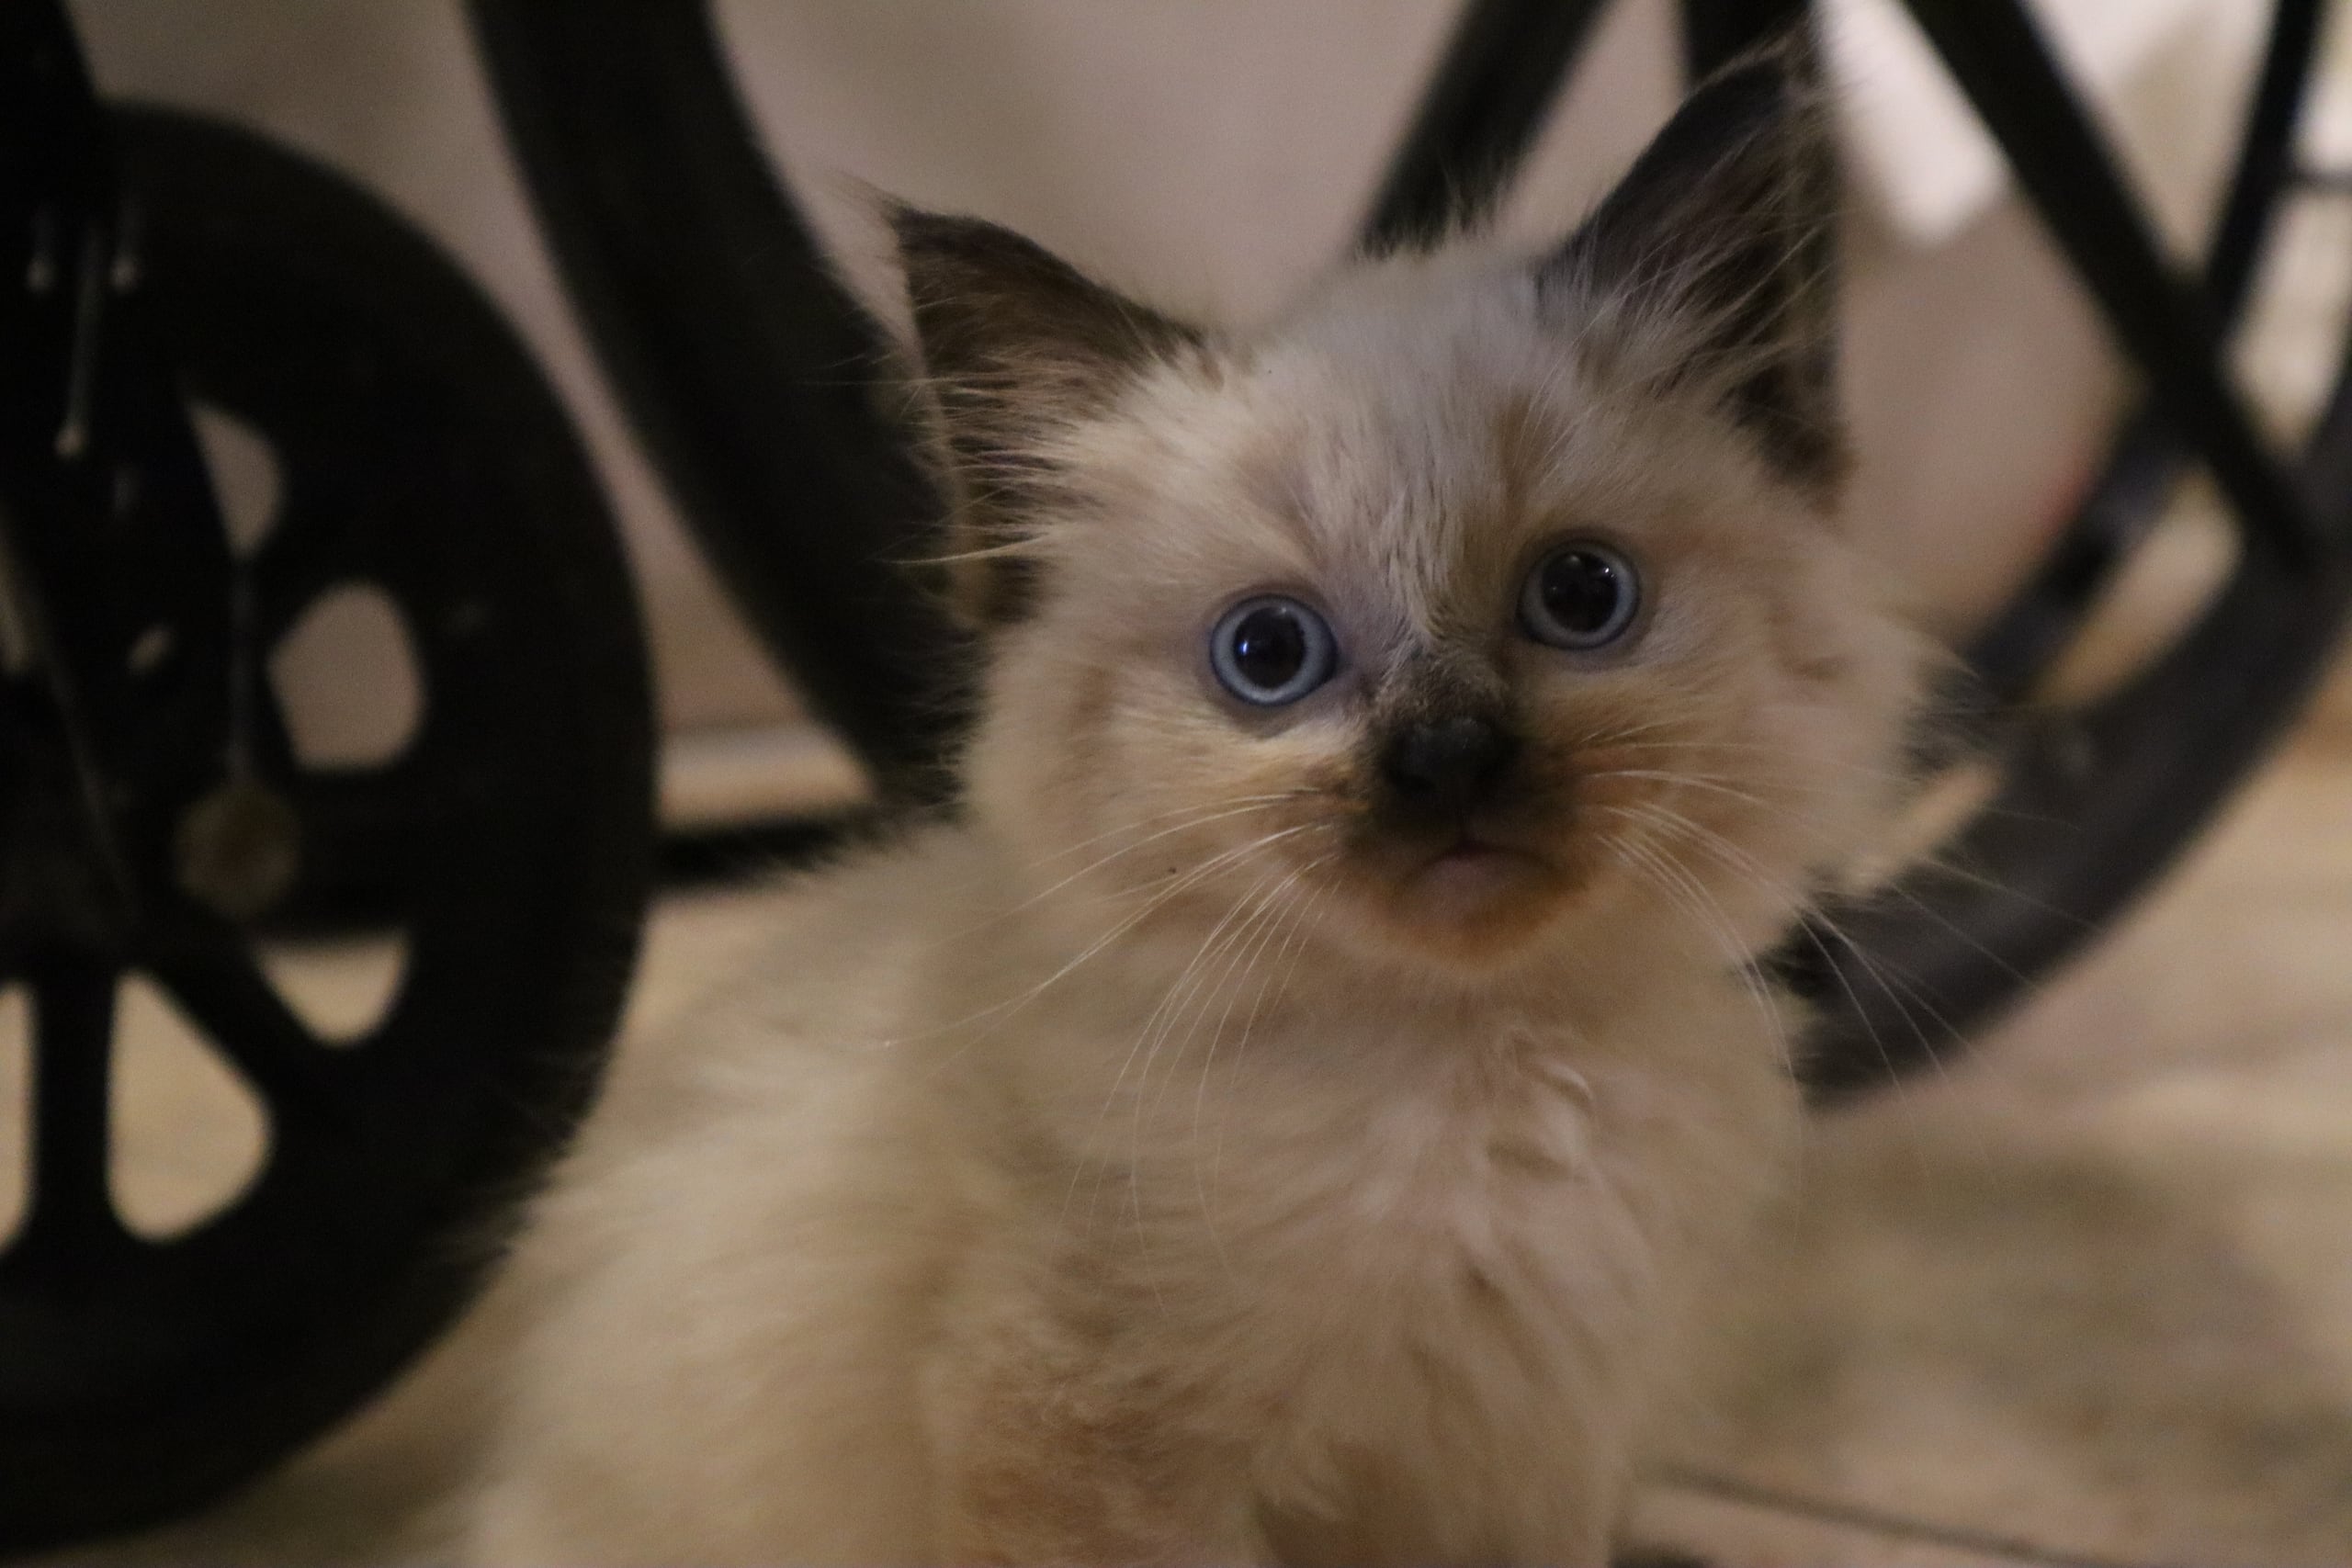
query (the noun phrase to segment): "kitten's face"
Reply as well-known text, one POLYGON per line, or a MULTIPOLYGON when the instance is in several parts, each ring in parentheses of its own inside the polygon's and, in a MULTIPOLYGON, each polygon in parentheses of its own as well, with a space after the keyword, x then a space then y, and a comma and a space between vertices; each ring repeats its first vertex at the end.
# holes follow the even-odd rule
POLYGON ((969 221, 901 214, 900 241, 967 541, 986 547, 974 599, 997 625, 985 708, 967 772, 972 807, 1092 920, 1171 923, 1210 957, 1319 936, 1385 963, 1473 976, 1564 954, 1656 946, 1663 914, 1690 954, 1717 964, 1770 940, 1826 861, 1851 847, 1894 767, 1916 667, 1909 637, 1878 606, 1827 512, 1839 468, 1818 240, 1826 232, 1818 131, 1793 81, 1770 61, 1727 74, 1695 96, 1591 220, 1552 255, 1510 263, 1416 256, 1361 269, 1280 330, 1252 341, 1214 340, 1107 293, 1017 237, 969 221))
POLYGON ((1166 912, 1197 922, 1232 909, 1313 908, 1323 933, 1401 960, 1483 974, 1662 898, 1758 942, 1881 784, 1906 695, 1907 649, 1855 582, 1838 536, 1706 406, 1621 394, 1569 351, 1523 276, 1428 277, 1409 265, 1366 279, 1278 341, 1244 354, 1204 353, 1147 378, 1112 416, 1073 431, 1060 455, 1070 513, 1040 542, 1039 592, 1029 617, 1003 632, 974 775, 975 805, 1040 854, 1086 843, 1054 873, 1119 848, 1099 877, 1136 900, 1176 887, 1166 912))

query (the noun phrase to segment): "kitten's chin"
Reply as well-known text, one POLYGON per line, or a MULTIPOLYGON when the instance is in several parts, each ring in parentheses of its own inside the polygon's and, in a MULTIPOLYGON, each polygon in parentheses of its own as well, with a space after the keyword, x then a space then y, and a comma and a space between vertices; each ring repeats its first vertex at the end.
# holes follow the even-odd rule
POLYGON ((1550 866, 1534 855, 1510 847, 1466 839, 1433 857, 1408 877, 1404 893, 1420 918, 1444 926, 1485 924, 1504 907, 1525 898, 1537 885, 1556 882, 1550 866))
POLYGON ((1367 868, 1364 879, 1373 919, 1384 944, 1437 967, 1476 975, 1491 974, 1522 959, 1573 897, 1577 882, 1551 858, 1495 841, 1465 838, 1454 843, 1367 868))

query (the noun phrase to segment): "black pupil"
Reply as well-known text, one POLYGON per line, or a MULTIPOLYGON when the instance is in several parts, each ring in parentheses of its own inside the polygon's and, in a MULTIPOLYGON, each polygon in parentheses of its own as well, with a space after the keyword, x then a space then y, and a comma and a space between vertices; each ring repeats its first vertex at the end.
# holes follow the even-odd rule
POLYGON ((1590 635, 1605 629, 1615 616, 1624 590, 1617 567, 1606 558, 1582 550, 1569 550, 1553 558, 1543 569, 1541 592, 1544 606, 1556 624, 1571 633, 1590 635))
POLYGON ((1278 690, 1295 677, 1307 660, 1307 639, 1295 614, 1282 607, 1265 606, 1247 614, 1233 631, 1233 665, 1246 681, 1261 690, 1278 690))

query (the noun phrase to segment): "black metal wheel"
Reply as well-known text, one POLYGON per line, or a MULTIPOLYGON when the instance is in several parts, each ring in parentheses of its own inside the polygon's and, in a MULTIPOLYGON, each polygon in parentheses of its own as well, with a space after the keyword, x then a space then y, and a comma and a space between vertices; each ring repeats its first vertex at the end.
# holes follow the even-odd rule
POLYGON ((139 1525, 187 1509, 259 1472, 365 1397, 447 1324, 472 1290, 502 1213, 587 1103, 632 963, 650 862, 650 706, 633 591, 599 491, 560 407, 497 311, 420 233, 333 174, 243 131, 159 110, 118 113, 122 202, 62 18, 33 4, 0 24, 0 250, 13 299, 0 302, 0 977, 31 998, 31 1173, 22 1223, 0 1242, 0 1553, 139 1525), (164 992, 267 1111, 267 1153, 242 1192, 176 1235, 135 1234, 110 1189, 109 1078, 119 986, 132 976, 164 992), (269 675, 273 650, 323 597, 358 585, 394 613, 413 660, 422 705, 397 753, 355 767, 310 759, 269 675), (384 1014, 356 1040, 329 1043, 269 983, 255 938, 326 890, 364 889, 405 936, 405 972, 384 1014), (260 537, 232 540, 215 512, 181 396, 245 425, 275 462, 279 500, 260 537))
MULTIPOLYGON (((2352 383, 2338 381, 2296 453, 2278 452, 2258 432, 2222 366, 2280 208, 2324 182, 2302 179, 2292 141, 2319 37, 2320 0, 2276 0, 2268 51, 2247 115, 2234 176, 2201 278, 2185 279, 2163 254, 2119 164, 2019 0, 1906 0, 1911 11, 1970 97, 2145 386, 2148 404, 2120 431, 2108 470, 2043 567, 1967 650, 1983 697, 1964 744, 2000 781, 1936 861, 1811 928, 1783 958, 1783 972, 1818 1005, 1813 1077, 1825 1098, 1879 1085, 1950 1050, 2081 945, 2165 869, 2290 720, 2338 637, 2352 590, 2352 383), (2179 475, 2211 474, 2239 534, 2234 575, 2177 640, 2132 680, 2091 704, 2062 709, 2035 702, 2036 688, 2151 528, 2179 475)), ((921 776, 944 737, 943 682, 905 660, 951 657, 914 594, 887 569, 929 515, 872 400, 842 385, 841 366, 879 362, 880 333, 831 277, 789 194, 762 163, 704 4, 648 7, 622 0, 470 0, 476 28, 514 146, 607 365, 697 533, 773 650, 884 778, 921 776), (901 607, 878 620, 851 607, 894 601, 901 607), (851 481, 843 458, 888 479, 851 481)), ((1364 225, 1367 243, 1390 245, 1492 203, 1508 186, 1603 8, 1603 0, 1471 0, 1364 225)), ((1684 39, 1694 74, 1805 18, 1804 0, 1683 0, 1684 39)))

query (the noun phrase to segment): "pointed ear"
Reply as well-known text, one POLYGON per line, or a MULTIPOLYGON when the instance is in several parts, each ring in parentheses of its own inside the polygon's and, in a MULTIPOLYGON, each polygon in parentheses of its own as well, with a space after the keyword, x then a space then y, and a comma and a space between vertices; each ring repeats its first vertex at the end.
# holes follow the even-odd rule
POLYGON ((1754 433, 1770 462, 1787 479, 1826 501, 1835 494, 1848 462, 1836 388, 1836 230, 1839 181, 1810 39, 1802 31, 1725 66, 1696 90, 1582 227, 1544 265, 1539 291, 1580 295, 1594 328, 1663 331, 1676 381, 1704 378, 1716 383, 1729 413, 1754 433))
POLYGON ((1057 430, 1104 406, 1143 370, 1202 342, 1202 334, 1095 283, 1037 244, 990 222, 899 207, 889 214, 906 281, 939 447, 955 502, 950 547, 965 563, 955 575, 961 605, 984 624, 1019 618, 1032 597, 1031 567, 1018 550, 1034 527, 1034 511, 1056 478, 1049 440, 1057 430))

